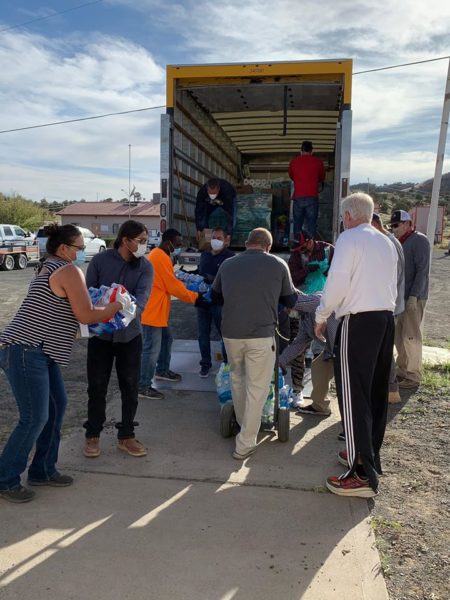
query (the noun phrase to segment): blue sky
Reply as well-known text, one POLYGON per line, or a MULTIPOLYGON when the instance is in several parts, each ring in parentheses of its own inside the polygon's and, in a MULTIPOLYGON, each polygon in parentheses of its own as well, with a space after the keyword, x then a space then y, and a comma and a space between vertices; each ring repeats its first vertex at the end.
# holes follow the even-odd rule
MULTIPOLYGON (((234 0, 217 3, 204 0, 163 1, 159 0, 107 0, 21 27, 0 32, 0 130, 165 104, 165 64, 301 60, 348 57, 353 59, 356 71, 450 55, 450 4, 437 1, 398 0, 394 3, 377 3, 364 0, 270 0, 234 0)), ((132 183, 148 199, 159 187, 159 110, 0 135, 0 192, 16 192, 36 200, 89 199, 123 196, 122 189, 128 189, 128 147, 131 143, 132 183)), ((422 181, 433 176, 448 61, 444 60, 387 71, 355 75, 353 85, 352 182, 422 181)), ((0 10, 0 30, 5 28, 83 4, 83 0, 3 0, 0 10)), ((444 162, 444 171, 450 171, 450 160, 444 162)))

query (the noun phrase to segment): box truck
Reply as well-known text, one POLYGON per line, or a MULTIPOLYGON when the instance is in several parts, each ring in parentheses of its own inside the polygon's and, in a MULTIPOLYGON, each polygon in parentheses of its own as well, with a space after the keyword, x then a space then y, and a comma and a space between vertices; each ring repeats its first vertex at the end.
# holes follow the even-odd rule
POLYGON ((348 59, 205 65, 167 65, 167 86, 166 113, 161 116, 161 170, 160 225, 162 233, 169 227, 175 227, 192 242, 196 232, 194 214, 197 191, 208 179, 216 177, 225 179, 234 185, 238 192, 238 215, 232 246, 242 246, 250 227, 263 224, 272 230, 276 246, 284 248, 292 235, 291 194, 288 167, 290 160, 299 153, 302 140, 313 142, 314 151, 325 163, 326 179, 320 198, 318 229, 321 238, 333 242, 340 231, 339 200, 348 193, 350 168, 352 60, 348 59))

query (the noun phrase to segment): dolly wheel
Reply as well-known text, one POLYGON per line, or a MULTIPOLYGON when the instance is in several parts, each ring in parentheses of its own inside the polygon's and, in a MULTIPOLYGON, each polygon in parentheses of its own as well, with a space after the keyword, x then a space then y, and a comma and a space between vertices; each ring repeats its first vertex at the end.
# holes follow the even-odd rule
POLYGON ((222 406, 220 416, 220 433, 224 438, 228 438, 232 436, 234 428, 235 420, 234 406, 231 402, 227 402, 222 406))
POLYGON ((279 409, 278 414, 278 424, 277 422, 278 440, 281 442, 286 442, 289 440, 290 420, 290 411, 287 409, 279 409))

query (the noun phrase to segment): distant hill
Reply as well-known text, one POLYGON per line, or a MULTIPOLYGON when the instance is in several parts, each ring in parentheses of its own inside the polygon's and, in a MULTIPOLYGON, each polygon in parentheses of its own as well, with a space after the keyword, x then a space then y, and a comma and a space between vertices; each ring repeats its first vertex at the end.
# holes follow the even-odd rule
MULTIPOLYGON (((370 193, 378 192, 393 193, 405 193, 413 191, 427 194, 431 194, 433 182, 433 178, 422 183, 404 182, 396 182, 389 184, 377 185, 373 184, 369 184, 370 193)), ((441 186, 441 194, 450 193, 450 172, 442 175, 441 186)), ((350 187, 352 191, 357 190, 367 191, 368 187, 367 181, 362 183, 352 184, 350 187)))
MULTIPOLYGON (((441 194, 446 193, 450 193, 450 173, 446 173, 442 175, 441 186, 441 194)), ((422 183, 417 186, 417 190, 427 193, 431 193, 433 183, 433 179, 430 179, 422 183)))

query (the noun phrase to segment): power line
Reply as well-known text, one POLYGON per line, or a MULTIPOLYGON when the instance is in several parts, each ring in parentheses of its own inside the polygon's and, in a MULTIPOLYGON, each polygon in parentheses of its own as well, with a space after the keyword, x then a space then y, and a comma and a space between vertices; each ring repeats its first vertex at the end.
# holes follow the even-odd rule
POLYGON ((441 57, 412 62, 395 65, 388 66, 384 67, 371 69, 357 72, 354 72, 353 75, 357 75, 361 74, 374 72, 403 67, 431 62, 442 60, 450 58, 450 55, 441 57))
POLYGON ((23 27, 27 25, 51 18, 60 15, 68 13, 78 9, 93 5, 98 4, 105 0, 93 0, 93 1, 82 4, 59 12, 55 12, 49 15, 41 17, 36 18, 23 23, 12 26, 2 29, 0 29, 0 33, 23 27))
MULTIPOLYGON (((139 109, 104 114, 80 118, 29 126, 0 131, 0 134, 22 131, 53 126, 58 125, 84 121, 104 118, 107 117, 129 114, 151 110, 165 108, 165 104, 159 106, 147 107, 139 109)), ((449 56, 435 58, 389 66, 356 72, 352 73, 355 75, 380 71, 431 62, 442 60, 450 58, 449 56)), ((94 4, 102 0, 96 0, 96 2, 92 2, 88 4, 94 4)))
POLYGON ((42 124, 12 129, 0 131, 0 134, 20 131, 40 128, 47 127, 64 124, 77 122, 90 120, 99 119, 112 116, 122 115, 152 110, 158 109, 165 108, 165 105, 161 105, 159 106, 155 106, 125 111, 104 114, 86 117, 42 124))

